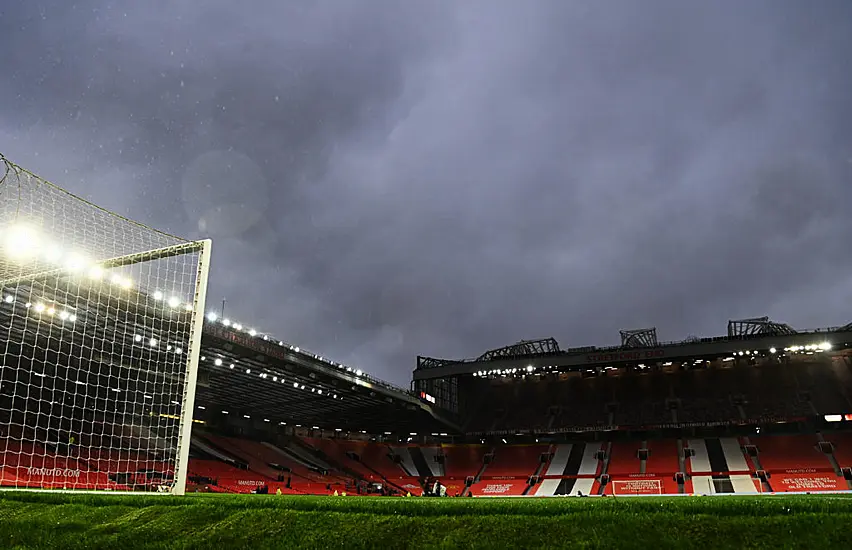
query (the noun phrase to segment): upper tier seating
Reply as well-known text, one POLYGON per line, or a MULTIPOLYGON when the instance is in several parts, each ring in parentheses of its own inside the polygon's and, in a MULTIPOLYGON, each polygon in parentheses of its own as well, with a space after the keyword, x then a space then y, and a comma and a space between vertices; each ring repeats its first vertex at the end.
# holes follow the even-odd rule
POLYGON ((474 378, 461 381, 460 395, 472 396, 459 402, 464 423, 468 432, 510 431, 528 429, 544 430, 612 425, 627 426, 652 426, 657 424, 730 421, 771 421, 840 413, 852 409, 852 376, 845 365, 822 361, 799 359, 791 364, 768 363, 758 366, 727 363, 711 368, 697 368, 678 372, 606 370, 599 375, 561 374, 546 374, 522 380, 474 378))

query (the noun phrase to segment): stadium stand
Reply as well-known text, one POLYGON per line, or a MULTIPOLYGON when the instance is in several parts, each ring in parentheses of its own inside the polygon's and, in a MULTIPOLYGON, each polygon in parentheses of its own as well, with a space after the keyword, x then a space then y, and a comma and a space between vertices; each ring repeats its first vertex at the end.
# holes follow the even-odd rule
POLYGON ((516 478, 525 480, 531 476, 536 474, 542 463, 541 457, 548 452, 550 446, 542 445, 519 445, 517 446, 502 446, 492 449, 493 457, 485 469, 482 477, 491 479, 496 478, 516 478))
POLYGON ((751 437, 750 442, 756 446, 757 455, 751 459, 759 464, 759 468, 770 473, 794 473, 809 470, 820 472, 825 471, 833 471, 832 465, 824 452, 819 449, 817 437, 810 435, 777 435, 768 437, 751 437))
POLYGON ((486 466, 484 462, 485 456, 488 451, 487 447, 483 445, 443 445, 445 474, 446 478, 457 480, 462 480, 472 476, 477 478, 486 466))
POLYGON ((611 444, 607 464, 607 472, 611 475, 624 475, 637 474, 641 473, 638 452, 642 444, 636 440, 631 442, 615 442, 611 444))
POLYGON ((852 433, 844 433, 829 433, 825 434, 825 440, 831 444, 832 454, 840 468, 852 468, 852 433))

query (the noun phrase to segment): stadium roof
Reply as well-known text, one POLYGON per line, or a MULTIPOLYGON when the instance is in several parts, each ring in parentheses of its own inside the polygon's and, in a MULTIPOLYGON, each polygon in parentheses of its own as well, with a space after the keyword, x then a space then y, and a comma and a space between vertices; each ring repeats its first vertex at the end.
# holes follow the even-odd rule
POLYGON ((205 408, 195 412, 198 419, 212 419, 226 411, 230 422, 256 424, 267 422, 330 430, 376 433, 404 431, 422 433, 458 431, 437 409, 415 397, 410 392, 364 374, 358 370, 338 364, 296 347, 262 336, 255 336, 209 321, 204 328, 196 406, 205 408))
POLYGON ((821 351, 819 345, 828 345, 836 349, 852 348, 852 324, 846 326, 805 331, 797 331, 788 325, 771 321, 766 317, 729 321, 727 336, 707 338, 693 338, 678 342, 658 343, 655 328, 626 331, 621 331, 622 345, 607 347, 591 346, 562 350, 554 339, 527 341, 487 352, 474 359, 452 360, 418 356, 413 377, 415 381, 520 369, 532 372, 545 368, 576 369, 621 364, 654 363, 669 360, 729 355, 755 350, 784 352, 785 348, 810 346, 821 351))
MULTIPOLYGON (((16 400, 28 395, 53 403, 57 390, 93 409, 106 412, 118 400, 134 414, 179 415, 181 410, 173 392, 163 390, 174 383, 174 375, 183 371, 187 356, 180 347, 158 342, 160 334, 168 334, 170 322, 188 322, 192 309, 160 292, 145 293, 127 286, 115 294, 97 292, 91 301, 78 298, 100 283, 84 279, 69 286, 66 280, 49 276, 31 286, 18 281, 4 287, 0 302, 0 328, 6 335, 4 345, 6 357, 17 357, 12 374, 4 377, 3 395, 16 400), (95 348, 86 346, 86 338, 98 338, 95 348)), ((458 432, 458 428, 437 409, 408 391, 370 376, 357 369, 340 364, 237 324, 208 318, 204 324, 194 419, 249 427, 258 423, 322 428, 327 430, 406 433, 458 432)))

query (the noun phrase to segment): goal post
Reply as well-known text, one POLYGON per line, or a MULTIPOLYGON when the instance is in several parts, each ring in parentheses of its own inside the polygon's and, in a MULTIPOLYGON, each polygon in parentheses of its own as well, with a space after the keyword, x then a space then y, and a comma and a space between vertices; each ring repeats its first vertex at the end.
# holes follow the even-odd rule
POLYGON ((201 255, 199 259, 193 314, 190 336, 189 354, 187 354, 186 379, 183 393, 182 406, 184 413, 180 415, 180 420, 177 447, 177 466, 172 493, 179 495, 184 495, 188 474, 188 465, 193 417, 201 343, 203 329, 207 283, 208 285, 209 262, 212 244, 211 240, 204 240, 202 244, 201 255))
POLYGON ((71 194, 0 156, 0 489, 167 492, 182 495, 185 490, 211 246, 210 240, 188 241, 134 222, 71 194))

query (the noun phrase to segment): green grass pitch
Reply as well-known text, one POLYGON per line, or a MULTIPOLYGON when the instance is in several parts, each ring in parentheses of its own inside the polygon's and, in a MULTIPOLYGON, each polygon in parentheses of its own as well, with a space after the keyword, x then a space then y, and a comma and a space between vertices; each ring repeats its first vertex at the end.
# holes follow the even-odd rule
POLYGON ((448 499, 344 497, 293 497, 270 495, 194 495, 183 497, 148 495, 85 495, 8 492, 0 494, 0 548, 91 549, 104 548, 131 549, 344 548, 642 548, 646 550, 695 548, 704 549, 735 548, 852 548, 852 495, 793 495, 787 496, 504 499, 448 499))

